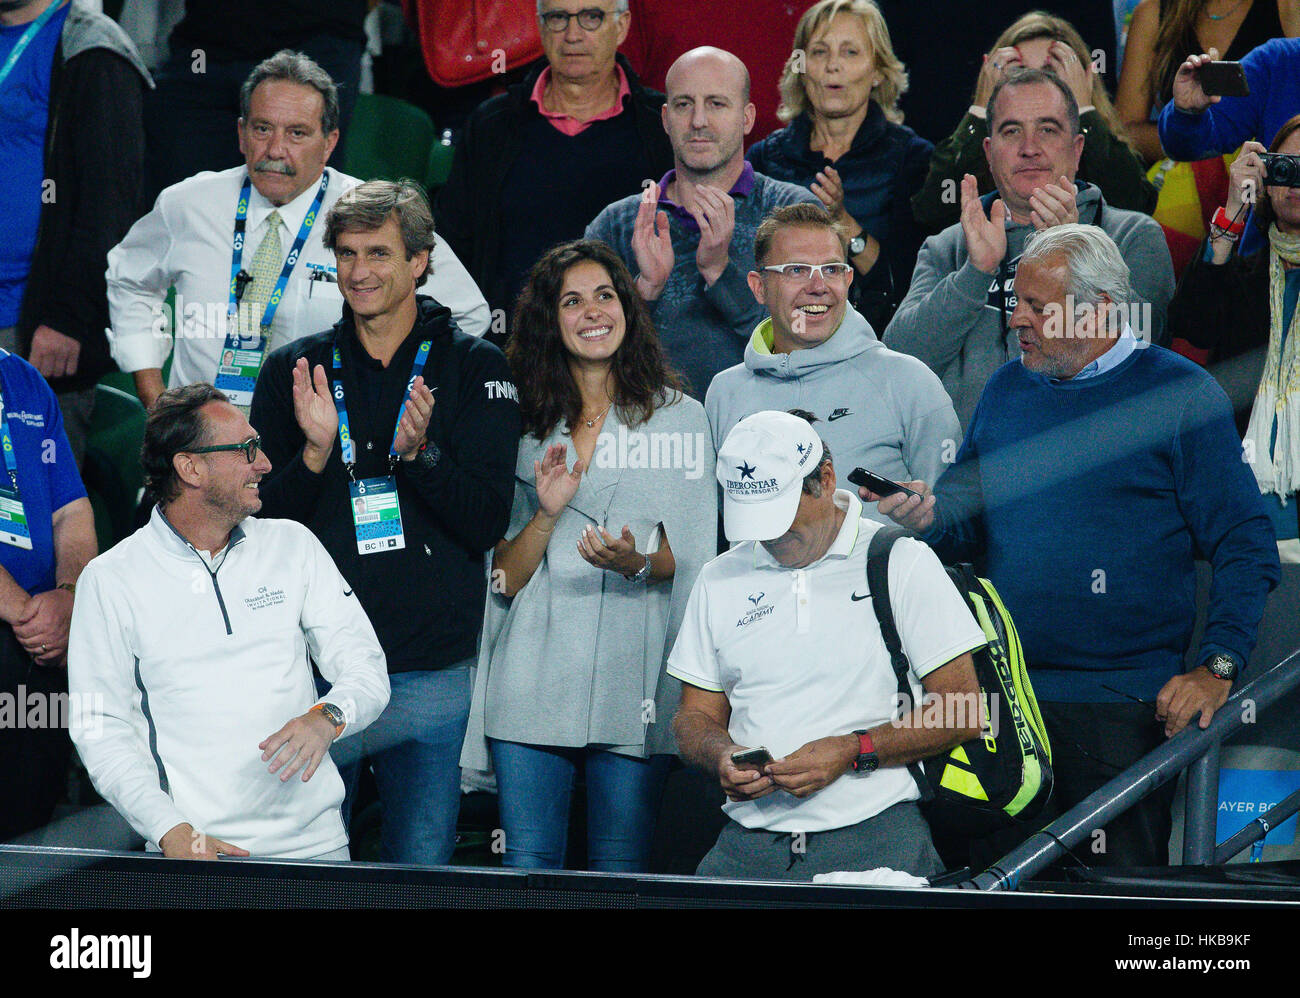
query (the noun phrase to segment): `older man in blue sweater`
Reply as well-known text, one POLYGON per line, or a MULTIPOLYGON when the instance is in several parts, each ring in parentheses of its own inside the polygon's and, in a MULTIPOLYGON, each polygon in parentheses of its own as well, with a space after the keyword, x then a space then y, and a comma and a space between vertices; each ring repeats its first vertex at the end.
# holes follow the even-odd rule
MULTIPOLYGON (((1057 779, 1054 805, 1064 812, 1198 716, 1203 728, 1226 699, 1252 649, 1267 595, 1279 578, 1278 560, 1266 510, 1242 455, 1227 397, 1205 371, 1166 349, 1138 344, 1125 319, 1130 293, 1127 267, 1110 237, 1095 227, 1068 223, 1031 236, 1014 282, 1018 303, 1011 319, 1023 356, 994 373, 982 395, 956 461, 932 495, 924 483, 911 483, 924 498, 892 496, 880 502, 879 511, 919 531, 945 561, 975 558, 999 589, 1018 627, 1051 739, 1057 779), (1182 672, 1195 618, 1194 557, 1208 557, 1214 572, 1206 625, 1194 669, 1182 672)), ((1168 784, 1108 826, 1093 861, 1106 865, 1145 866, 1166 864, 1173 784, 1168 784)))

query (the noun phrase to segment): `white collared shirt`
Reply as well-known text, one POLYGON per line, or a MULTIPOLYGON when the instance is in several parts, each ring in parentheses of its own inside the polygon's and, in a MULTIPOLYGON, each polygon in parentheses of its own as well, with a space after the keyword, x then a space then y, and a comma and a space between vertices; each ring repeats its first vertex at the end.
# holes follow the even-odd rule
MULTIPOLYGON (((736 546, 706 565, 694 586, 668 666, 668 673, 697 688, 726 693, 731 710, 728 733, 739 746, 768 748, 777 759, 816 739, 874 727, 893 719, 898 687, 869 597, 865 571, 868 546, 880 524, 861 517, 861 503, 854 493, 837 489, 834 500, 847 516, 824 557, 801 570, 780 566, 760 543, 736 546)), ((919 680, 957 656, 985 645, 985 636, 934 554, 924 543, 908 538, 895 544, 889 563, 890 594, 896 623, 912 668, 913 700, 919 704, 919 680)), ((727 802, 723 810, 743 826, 781 832, 820 831, 856 824, 899 802, 918 798, 916 786, 906 767, 893 766, 865 776, 850 771, 804 801, 781 791, 750 802, 727 802)))
MULTIPOLYGON (((113 357, 124 372, 162 367, 172 349, 171 323, 163 306, 169 287, 177 288, 175 349, 168 387, 214 380, 225 340, 235 211, 246 170, 243 166, 219 172, 204 172, 162 191, 152 211, 139 220, 108 256, 107 284, 111 327, 108 332, 113 357)), ((327 329, 340 319, 343 299, 337 285, 334 256, 323 246, 324 216, 343 193, 361 182, 331 169, 327 194, 275 313, 268 350, 327 329), (332 280, 312 280, 313 274, 327 274, 332 280)), ((420 290, 449 308, 460 329, 479 337, 490 327, 490 311, 476 284, 444 240, 436 240, 430 277, 420 290)), ((292 201, 277 209, 253 188, 250 195, 243 260, 246 271, 267 231, 266 220, 274 208, 280 212, 282 252, 287 256, 318 190, 319 180, 292 201)))

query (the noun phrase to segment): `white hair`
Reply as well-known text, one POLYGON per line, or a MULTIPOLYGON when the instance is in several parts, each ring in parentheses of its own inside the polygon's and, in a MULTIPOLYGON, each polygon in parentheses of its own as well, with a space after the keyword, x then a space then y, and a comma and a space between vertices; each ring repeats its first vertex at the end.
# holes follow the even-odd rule
MULTIPOLYGON (((616 0, 614 12, 618 14, 627 13, 629 10, 629 0, 616 0)), ((537 13, 539 20, 543 12, 543 4, 546 0, 537 0, 537 13)))
POLYGON ((1112 238, 1098 226, 1075 223, 1067 223, 1035 232, 1028 237, 1020 261, 1041 261, 1052 255, 1062 255, 1070 272, 1066 290, 1078 302, 1096 303, 1102 296, 1119 305, 1129 304, 1133 296, 1129 268, 1112 238))

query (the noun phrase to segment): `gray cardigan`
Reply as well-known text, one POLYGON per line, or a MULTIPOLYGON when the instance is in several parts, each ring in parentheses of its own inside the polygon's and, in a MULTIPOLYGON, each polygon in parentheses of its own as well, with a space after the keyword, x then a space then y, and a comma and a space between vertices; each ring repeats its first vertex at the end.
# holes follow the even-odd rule
MULTIPOLYGON (((490 586, 462 766, 479 770, 490 769, 486 737, 530 744, 573 747, 597 746, 635 757, 675 751, 670 725, 680 697, 680 684, 663 670, 697 573, 716 551, 717 502, 714 453, 702 405, 684 396, 656 410, 649 423, 629 428, 615 407, 607 416, 591 462, 575 496, 556 523, 543 559, 529 582, 510 600, 490 586), (592 523, 616 535, 628 524, 640 551, 656 550, 655 528, 662 523, 677 565, 672 581, 635 583, 583 561, 577 550, 578 533, 592 523)), ((560 425, 543 442, 525 434, 519 447, 514 504, 507 537, 517 536, 539 508, 533 465, 553 443, 570 444, 566 425, 560 425)))

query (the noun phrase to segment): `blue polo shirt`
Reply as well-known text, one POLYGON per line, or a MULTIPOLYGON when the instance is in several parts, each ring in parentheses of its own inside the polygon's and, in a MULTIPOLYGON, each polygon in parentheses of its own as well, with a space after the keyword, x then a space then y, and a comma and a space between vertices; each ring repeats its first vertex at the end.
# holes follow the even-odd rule
MULTIPOLYGON (((5 415, 14 446, 19 494, 24 505, 33 544, 32 551, 0 542, 0 563, 29 594, 47 591, 55 587, 55 557, 51 515, 69 503, 87 495, 65 434, 61 412, 54 393, 35 368, 17 356, 0 349, 0 389, 3 393, 5 415)), ((0 465, 0 475, 8 476, 0 465)))
MULTIPOLYGON (((5 236, 0 242, 0 328, 16 325, 36 240, 41 209, 44 178, 44 144, 47 130, 51 79, 55 53, 70 5, 63 5, 40 30, 25 49, 0 88, 0 174, 5 180, 0 186, 0 216, 5 220, 5 236)), ((30 24, 0 27, 0 66, 5 62, 30 24)))

